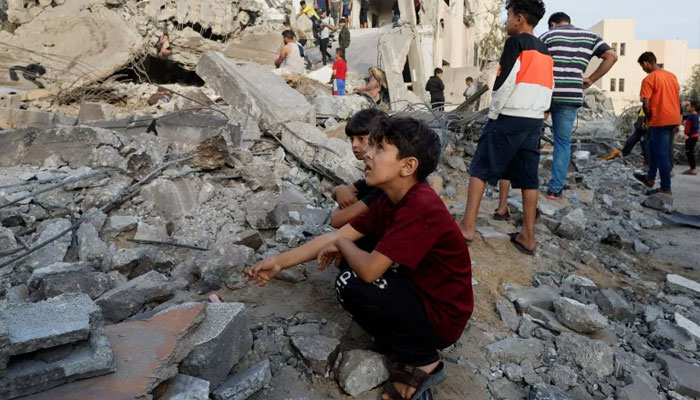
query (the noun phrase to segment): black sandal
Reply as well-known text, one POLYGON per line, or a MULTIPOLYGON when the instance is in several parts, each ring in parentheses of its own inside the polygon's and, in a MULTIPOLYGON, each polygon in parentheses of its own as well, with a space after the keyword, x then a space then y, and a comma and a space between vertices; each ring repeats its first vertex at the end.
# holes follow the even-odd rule
POLYGON ((509 234, 510 238, 510 242, 515 246, 517 250, 526 255, 532 256, 536 255, 534 250, 529 250, 526 248, 519 242, 517 240, 518 232, 509 234))
POLYGON ((499 214, 497 211, 499 210, 495 210, 493 215, 493 219, 495 220, 502 221, 507 221, 510 219, 511 215, 509 210, 505 210, 507 211, 503 214, 499 214))
POLYGON ((427 396, 427 398, 432 398, 431 388, 446 380, 447 376, 443 363, 441 361, 436 368, 429 374, 416 367, 401 363, 395 364, 391 370, 389 380, 384 384, 383 391, 379 396, 380 400, 384 394, 388 394, 391 400, 406 400, 398 391, 392 382, 402 383, 417 389, 410 400, 420 400, 427 396))

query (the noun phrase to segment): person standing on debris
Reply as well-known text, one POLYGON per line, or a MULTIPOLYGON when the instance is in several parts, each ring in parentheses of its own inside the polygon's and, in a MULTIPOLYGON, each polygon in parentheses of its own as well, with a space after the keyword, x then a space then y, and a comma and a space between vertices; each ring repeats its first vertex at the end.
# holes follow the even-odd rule
MULTIPOLYGON (((469 75, 465 80, 466 87, 465 91, 463 95, 465 98, 465 102, 477 92, 477 89, 473 82, 473 78, 469 75)), ((475 100, 475 102, 471 104, 468 108, 469 111, 473 111, 476 107, 475 107, 477 102, 475 100)))
POLYGON ((499 73, 494 85, 488 118, 469 169, 470 176, 466 209, 460 226, 465 241, 472 241, 475 236, 478 212, 487 183, 494 185, 500 180, 509 180, 513 187, 522 189, 523 215, 523 231, 511 235, 511 241, 518 250, 527 255, 534 255, 536 244, 534 229, 538 198, 539 143, 545 114, 550 105, 554 85, 553 66, 554 62, 545 44, 533 35, 533 30, 546 11, 542 0, 507 0, 506 7, 508 14, 506 28, 508 35, 500 61, 499 73))
POLYGON ((347 27, 347 18, 341 18, 339 22, 340 29, 339 38, 339 47, 343 49, 347 49, 350 45, 351 39, 351 35, 349 30, 347 27))
POLYGON ((321 21, 317 13, 314 8, 306 4, 305 0, 301 0, 299 4, 300 4, 300 10, 295 17, 298 18, 303 14, 304 14, 311 20, 312 24, 312 29, 313 35, 315 39, 320 39, 319 33, 321 25, 321 21))
POLYGON ((679 131, 679 126, 681 122, 680 98, 679 94, 680 88, 676 76, 670 72, 662 69, 657 63, 656 56, 651 52, 645 52, 638 57, 638 62, 643 70, 649 75, 643 80, 640 95, 650 133, 648 144, 649 152, 649 170, 647 174, 634 174, 635 177, 648 187, 653 188, 658 170, 661 179, 660 189, 649 190, 646 194, 653 194, 657 192, 671 195, 671 171, 670 146, 674 133, 679 131))
POLYGON ((579 109, 583 104, 583 91, 604 76, 612 67, 616 63, 618 58, 614 50, 596 34, 576 27, 571 24, 571 18, 563 12, 558 12, 551 15, 548 22, 550 30, 539 37, 547 46, 554 59, 554 93, 552 99, 551 115, 554 144, 552 172, 547 195, 549 199, 559 199, 564 188, 571 154, 571 137, 573 128, 579 109), (603 60, 598 68, 588 77, 583 76, 590 60, 595 55, 603 60))
MULTIPOLYGON (((338 206, 331 215, 331 226, 338 229, 368 210, 374 201, 383 193, 380 189, 369 186, 363 178, 351 184, 339 185, 333 189, 332 198, 337 202, 338 206)), ((351 143, 353 153, 356 159, 362 161, 369 145, 369 140, 371 132, 377 132, 382 129, 382 125, 389 116, 377 108, 369 108, 356 113, 346 125, 345 132, 351 143)), ((374 247, 373 245, 369 248, 363 248, 367 251, 371 251, 374 247)), ((360 241, 367 242, 366 238, 360 241)))
POLYGON ((684 132, 685 138, 685 150, 689 165, 689 169, 681 173, 684 175, 697 175, 696 163, 696 159, 695 155, 696 151, 696 145, 698 141, 700 126, 700 121, 698 116, 698 112, 700 109, 700 101, 694 100, 688 106, 688 114, 684 117, 685 121, 684 132))
POLYGON ((345 61, 345 49, 339 47, 336 51, 336 60, 333 65, 333 71, 331 79, 331 82, 333 86, 333 95, 338 96, 344 96, 345 94, 346 79, 347 69, 347 65, 345 61))
POLYGON ((275 62, 277 68, 272 72, 278 75, 300 74, 304 72, 304 60, 303 47, 299 43, 295 41, 295 37, 292 30, 286 30, 282 32, 284 45, 279 56, 275 62))
POLYGON ((431 389, 448 377, 438 351, 456 342, 461 336, 474 308, 469 251, 456 224, 442 201, 428 184, 422 183, 437 166, 441 149, 439 136, 422 122, 409 118, 392 117, 387 120, 382 129, 371 133, 369 147, 364 157, 366 183, 385 192, 363 213, 337 231, 320 236, 296 249, 271 257, 245 269, 246 281, 263 287, 283 270, 315 258, 321 270, 344 259, 347 263, 336 278, 335 291, 340 303, 360 326, 376 339, 376 343, 391 353, 395 361, 390 370, 390 379, 383 387, 382 399, 432 398, 431 389), (354 242, 365 237, 377 240, 372 252, 361 250, 354 242))
POLYGON ((442 68, 436 68, 434 71, 434 75, 430 77, 426 84, 425 89, 427 91, 430 93, 430 98, 431 108, 435 110, 444 111, 444 106, 445 102, 444 91, 445 87, 443 82, 441 79, 443 72, 442 68))
POLYGON ((320 39, 319 44, 322 57, 322 61, 324 66, 326 65, 328 61, 332 61, 333 58, 328 52, 331 30, 335 31, 336 29, 333 19, 329 16, 328 16, 326 11, 321 10, 321 20, 322 28, 320 32, 320 39))

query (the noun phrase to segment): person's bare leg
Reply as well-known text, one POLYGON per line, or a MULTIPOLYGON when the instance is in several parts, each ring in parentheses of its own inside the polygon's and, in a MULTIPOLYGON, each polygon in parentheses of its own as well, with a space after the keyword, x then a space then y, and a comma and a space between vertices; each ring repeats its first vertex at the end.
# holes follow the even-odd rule
POLYGON ((479 211, 480 203, 486 188, 486 183, 482 180, 476 177, 472 176, 469 182, 467 204, 463 218, 459 225, 465 240, 470 241, 474 239, 478 213, 479 211))
POLYGON ((497 208, 496 213, 500 215, 505 215, 508 211, 508 206, 507 202, 510 188, 510 180, 499 180, 499 203, 497 208))
POLYGON ((522 189, 523 207, 523 226, 521 232, 515 239, 528 250, 534 251, 536 248, 536 244, 534 228, 536 217, 538 198, 538 190, 534 189, 522 189))
MULTIPOLYGON (((399 393, 406 399, 410 399, 416 391, 418 389, 402 383, 397 382, 393 382, 394 385, 399 393)), ((429 374, 433 372, 437 367, 439 365, 439 361, 435 361, 437 362, 424 366, 417 367, 420 369, 429 374)), ((388 394, 383 394, 382 397, 383 400, 389 400, 390 398, 388 394)))

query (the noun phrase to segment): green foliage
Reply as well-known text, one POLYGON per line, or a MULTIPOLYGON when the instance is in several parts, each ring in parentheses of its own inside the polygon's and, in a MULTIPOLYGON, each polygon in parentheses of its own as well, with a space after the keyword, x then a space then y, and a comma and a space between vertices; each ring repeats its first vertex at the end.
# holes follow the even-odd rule
POLYGON ((491 19, 490 27, 489 31, 479 43, 480 59, 484 62, 498 60, 502 51, 506 35, 505 31, 505 27, 502 20, 502 14, 503 0, 499 0, 495 2, 494 6, 485 17, 491 19))
POLYGON ((696 64, 693 68, 690 78, 686 82, 685 86, 682 93, 682 97, 686 100, 700 100, 700 64, 696 64))

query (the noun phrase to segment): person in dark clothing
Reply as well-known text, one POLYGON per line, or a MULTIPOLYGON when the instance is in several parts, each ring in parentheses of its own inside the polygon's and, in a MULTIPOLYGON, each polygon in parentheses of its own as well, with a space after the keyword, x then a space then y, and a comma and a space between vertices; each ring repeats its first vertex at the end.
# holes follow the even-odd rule
POLYGON ((630 137, 626 141, 621 153, 623 157, 629 156, 635 144, 639 143, 642 151, 642 155, 644 160, 644 164, 648 166, 648 150, 647 145, 648 133, 648 129, 646 129, 645 122, 646 117, 644 115, 642 110, 634 125, 634 131, 630 137))
POLYGON ((351 35, 349 30, 347 27, 347 21, 344 17, 339 20, 340 31, 338 39, 338 44, 340 48, 347 49, 350 45, 351 39, 351 35))
POLYGON ((445 87, 443 82, 441 79, 443 72, 442 68, 436 68, 434 71, 434 76, 430 77, 426 85, 425 90, 429 92, 431 99, 430 101, 432 109, 444 111, 444 106, 445 102, 444 91, 445 87))
POLYGON ((695 152, 696 152, 696 145, 698 141, 700 126, 700 120, 698 116, 698 110, 700 110, 700 101, 693 101, 688 106, 688 113, 685 117, 684 115, 685 123, 684 135, 686 136, 685 145, 685 150, 689 165, 689 169, 681 173, 684 175, 697 175, 695 152))
POLYGON ((367 18, 370 5, 370 0, 361 0, 360 17, 359 16, 360 22, 360 28, 368 28, 368 18, 367 18))
POLYGON ((421 4, 420 0, 415 0, 414 5, 417 24, 420 24, 420 14, 421 4))

